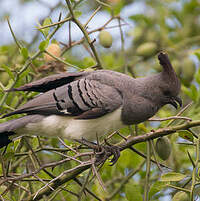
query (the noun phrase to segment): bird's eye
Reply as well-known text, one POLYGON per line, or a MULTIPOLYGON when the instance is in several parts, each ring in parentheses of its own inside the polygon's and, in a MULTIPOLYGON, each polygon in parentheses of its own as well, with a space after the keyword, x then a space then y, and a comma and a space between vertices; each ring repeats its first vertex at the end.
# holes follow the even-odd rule
POLYGON ((170 95, 170 91, 169 90, 165 90, 164 92, 163 90, 163 94, 166 96, 169 96, 170 95))

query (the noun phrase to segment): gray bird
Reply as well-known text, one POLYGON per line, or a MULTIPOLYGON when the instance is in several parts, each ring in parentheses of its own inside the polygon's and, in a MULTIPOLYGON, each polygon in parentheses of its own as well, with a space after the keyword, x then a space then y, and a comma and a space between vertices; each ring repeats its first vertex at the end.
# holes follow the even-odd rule
POLYGON ((29 101, 14 111, 3 116, 3 118, 16 114, 26 114, 26 116, 0 124, 0 148, 11 142, 9 136, 16 134, 21 135, 40 135, 52 137, 61 137, 74 140, 83 138, 89 140, 93 140, 97 137, 117 130, 125 126, 146 121, 151 117, 163 106, 167 104, 170 104, 177 108, 177 101, 181 107, 182 102, 178 95, 180 91, 180 82, 176 75, 168 58, 167 54, 161 52, 158 56, 159 61, 163 68, 163 72, 153 75, 135 79, 127 75, 121 73, 108 70, 99 70, 91 72, 64 73, 53 75, 11 90, 12 91, 30 91, 43 92, 42 94, 29 101))

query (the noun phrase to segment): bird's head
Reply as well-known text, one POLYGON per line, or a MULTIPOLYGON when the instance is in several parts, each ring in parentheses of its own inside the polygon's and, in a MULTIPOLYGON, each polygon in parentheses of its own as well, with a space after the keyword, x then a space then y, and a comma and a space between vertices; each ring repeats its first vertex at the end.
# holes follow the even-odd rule
POLYGON ((177 76, 174 70, 166 53, 160 52, 158 56, 158 57, 160 64, 163 68, 163 70, 160 75, 161 75, 160 77, 161 81, 160 84, 158 84, 160 96, 160 103, 162 106, 167 104, 171 104, 173 106, 177 109, 178 107, 178 103, 181 107, 182 105, 182 101, 180 97, 178 95, 180 91, 181 85, 180 81, 177 76))

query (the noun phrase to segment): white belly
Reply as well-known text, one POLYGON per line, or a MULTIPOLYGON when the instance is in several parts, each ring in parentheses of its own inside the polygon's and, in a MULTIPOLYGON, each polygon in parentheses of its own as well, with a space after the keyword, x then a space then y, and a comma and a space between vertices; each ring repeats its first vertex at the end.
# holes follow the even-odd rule
POLYGON ((57 136, 69 139, 79 139, 84 138, 89 140, 93 140, 96 139, 96 135, 99 136, 110 133, 119 129, 125 126, 122 122, 120 117, 121 115, 121 107, 113 112, 105 115, 102 117, 96 119, 84 120, 77 120, 67 116, 52 115, 44 118, 41 122, 27 124, 25 128, 19 130, 20 135, 21 133, 25 134, 46 136, 53 137, 57 137, 57 136))

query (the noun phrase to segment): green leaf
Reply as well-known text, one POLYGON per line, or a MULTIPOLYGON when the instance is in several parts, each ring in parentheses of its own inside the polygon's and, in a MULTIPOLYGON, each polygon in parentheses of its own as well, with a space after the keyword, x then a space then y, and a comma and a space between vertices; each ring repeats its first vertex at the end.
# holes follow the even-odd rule
POLYGON ((139 155, 135 154, 130 150, 125 150, 121 153, 121 157, 120 155, 118 166, 117 165, 116 169, 123 173, 125 168, 130 168, 130 169, 138 167, 142 160, 142 159, 139 155), (134 164, 133 162, 134 160, 134 164))
POLYGON ((95 61, 92 57, 85 57, 83 61, 83 64, 84 68, 87 68, 95 65, 96 62, 95 61))
POLYGON ((182 130, 177 132, 181 138, 182 138, 189 141, 193 142, 193 137, 192 133, 186 130, 182 130))
POLYGON ((44 51, 48 45, 49 44, 49 40, 45 40, 41 42, 39 46, 40 51, 44 51))
POLYGON ((28 49, 23 47, 21 50, 21 53, 25 60, 26 59, 27 59, 29 55, 28 53, 28 49))
POLYGON ((133 182, 129 182, 125 187, 125 191, 126 197, 128 201, 141 201, 143 200, 141 192, 141 186, 137 184, 136 184, 133 182))
MULTIPOLYGON (((43 23, 43 26, 51 25, 52 24, 52 20, 50 18, 46 18, 43 23)), ((50 27, 42 29, 41 30, 41 31, 45 37, 47 37, 50 29, 50 27)))
POLYGON ((183 85, 182 84, 181 89, 186 95, 190 97, 190 90, 188 88, 183 85))
POLYGON ((82 15, 82 12, 77 10, 75 10, 74 13, 75 17, 78 18, 82 15))
POLYGON ((167 173, 161 176, 161 181, 167 181, 165 182, 170 181, 180 181, 186 177, 187 176, 180 173, 172 172, 168 172, 170 173, 167 173))
POLYGON ((112 5, 112 6, 111 12, 114 12, 114 15, 118 15, 121 11, 122 10, 124 5, 124 1, 120 0, 122 1, 120 1, 114 5, 112 5))
POLYGON ((15 108, 19 102, 19 97, 17 96, 15 96, 12 98, 12 102, 10 103, 10 107, 15 108))
POLYGON ((168 183, 169 185, 169 182, 157 181, 150 187, 150 189, 149 194, 150 198, 156 194, 157 193, 164 189, 167 185, 168 183))
POLYGON ((20 73, 20 77, 19 81, 21 81, 21 79, 22 79, 26 76, 28 75, 31 70, 32 69, 28 68, 21 74, 20 73))
POLYGON ((195 54, 198 58, 200 61, 200 50, 199 52, 195 52, 195 54))
POLYGON ((200 84, 200 67, 195 74, 195 79, 198 84, 200 84))
POLYGON ((13 81, 15 78, 12 72, 9 67, 4 64, 2 64, 1 66, 9 75, 11 79, 12 77, 13 81))
POLYGON ((20 139, 16 139, 18 140, 13 141, 14 145, 14 149, 15 151, 18 146, 20 142, 20 139))
POLYGON ((145 23, 150 24, 151 22, 151 21, 148 17, 143 14, 135 14, 137 15, 133 15, 129 17, 130 19, 136 22, 139 22, 144 21, 145 23))
POLYGON ((190 88, 191 90, 191 96, 192 100, 197 101, 198 97, 198 91, 195 85, 193 83, 190 88))
POLYGON ((199 93, 195 85, 193 84, 192 83, 189 89, 186 87, 182 85, 182 87, 181 88, 184 93, 190 97, 193 101, 197 101, 200 95, 200 91, 199 93))
POLYGON ((14 156, 14 152, 7 152, 7 153, 3 155, 3 160, 9 160, 13 158, 14 156))

